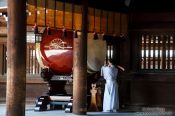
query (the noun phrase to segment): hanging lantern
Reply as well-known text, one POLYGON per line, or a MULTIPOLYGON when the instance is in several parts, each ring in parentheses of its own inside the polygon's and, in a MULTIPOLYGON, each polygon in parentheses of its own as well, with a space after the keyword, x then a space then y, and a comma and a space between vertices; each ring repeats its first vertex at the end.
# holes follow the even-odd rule
POLYGON ((125 35, 122 33, 120 33, 120 38, 124 38, 125 35))
POLYGON ((94 34, 94 35, 93 39, 96 40, 98 39, 98 35, 95 31, 94 34))
POLYGON ((36 23, 35 22, 34 29, 34 34, 38 34, 38 27, 36 23))
POLYGON ((98 34, 96 33, 95 24, 95 7, 94 10, 94 35, 93 39, 96 40, 98 39, 98 34))
POLYGON ((78 35, 77 30, 72 31, 74 32, 74 38, 78 38, 78 35))
POLYGON ((51 35, 51 30, 49 26, 47 26, 47 35, 51 35))
POLYGON ((102 39, 105 40, 105 33, 102 33, 102 39))
POLYGON ((63 38, 67 37, 67 32, 64 26, 62 30, 63 32, 62 36, 63 38))

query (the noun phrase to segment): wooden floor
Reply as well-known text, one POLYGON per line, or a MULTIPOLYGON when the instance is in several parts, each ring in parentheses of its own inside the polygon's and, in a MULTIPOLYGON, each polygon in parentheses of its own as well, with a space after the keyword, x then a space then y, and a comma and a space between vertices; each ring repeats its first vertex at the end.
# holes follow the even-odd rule
MULTIPOLYGON (((175 114, 175 113, 171 112, 158 112, 152 111, 150 112, 118 112, 114 113, 98 112, 87 112, 87 115, 90 116, 110 116, 108 115, 115 116, 174 116, 175 114)), ((31 104, 27 104, 29 105, 26 105, 26 114, 24 115, 29 116, 75 116, 75 114, 71 113, 65 113, 64 110, 51 110, 39 112, 35 112, 34 109, 35 105, 31 104)), ((5 104, 0 104, 0 116, 5 116, 5 112, 6 108, 5 104)))

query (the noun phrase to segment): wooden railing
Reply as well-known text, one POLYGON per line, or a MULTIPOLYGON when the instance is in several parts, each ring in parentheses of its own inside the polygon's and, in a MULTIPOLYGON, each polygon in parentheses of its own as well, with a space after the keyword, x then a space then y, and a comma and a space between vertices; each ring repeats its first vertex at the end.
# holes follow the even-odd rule
MULTIPOLYGON (((26 59, 27 57, 26 62, 26 74, 29 75, 39 75, 41 70, 41 67, 40 67, 36 58, 35 43, 28 43, 27 46, 27 50, 26 55, 27 55, 26 59)), ((0 63, 1 61, 0 65, 1 63, 0 68, 0 75, 6 75, 7 69, 7 65, 6 54, 7 48, 6 43, 0 43, 0 63)))
POLYGON ((26 66, 26 73, 32 75, 36 75, 40 73, 41 69, 39 65, 36 57, 36 53, 35 44, 27 44, 27 50, 26 54, 27 52, 26 66))
POLYGON ((159 33, 153 34, 155 33, 149 33, 145 34, 142 34, 142 35, 140 39, 140 59, 140 68, 143 69, 156 69, 160 70, 161 69, 170 70, 174 70, 175 68, 175 34, 173 33, 164 33, 166 34, 159 33))

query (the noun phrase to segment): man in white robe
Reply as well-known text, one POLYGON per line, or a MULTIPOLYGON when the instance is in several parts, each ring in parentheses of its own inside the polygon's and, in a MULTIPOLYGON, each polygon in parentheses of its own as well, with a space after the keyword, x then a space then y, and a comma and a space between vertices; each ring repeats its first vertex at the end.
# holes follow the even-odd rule
POLYGON ((103 76, 106 81, 105 86, 104 96, 103 101, 103 112, 116 112, 116 111, 119 107, 118 91, 118 85, 116 81, 118 72, 117 68, 115 68, 111 61, 108 61, 108 65, 106 65, 102 66, 101 71, 101 76, 103 76))

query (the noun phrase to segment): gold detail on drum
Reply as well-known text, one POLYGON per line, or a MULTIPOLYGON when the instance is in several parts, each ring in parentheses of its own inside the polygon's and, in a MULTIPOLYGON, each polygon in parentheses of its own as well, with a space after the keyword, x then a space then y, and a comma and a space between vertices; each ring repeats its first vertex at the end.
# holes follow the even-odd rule
POLYGON ((62 41, 60 38, 56 38, 52 40, 49 45, 49 49, 71 49, 72 47, 73 46, 69 46, 67 43, 67 42, 62 41))

